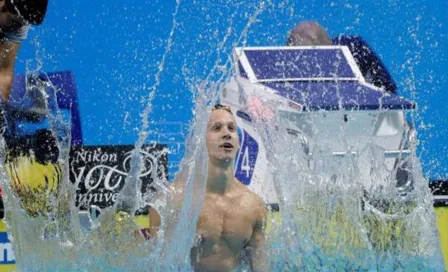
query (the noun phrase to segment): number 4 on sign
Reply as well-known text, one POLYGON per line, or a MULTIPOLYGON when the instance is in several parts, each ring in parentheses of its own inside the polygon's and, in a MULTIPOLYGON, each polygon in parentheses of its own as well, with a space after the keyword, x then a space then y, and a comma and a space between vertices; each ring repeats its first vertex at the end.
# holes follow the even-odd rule
POLYGON ((246 171, 246 177, 249 177, 250 170, 249 159, 249 150, 247 146, 246 146, 244 150, 243 159, 241 165, 241 169, 242 171, 246 171))

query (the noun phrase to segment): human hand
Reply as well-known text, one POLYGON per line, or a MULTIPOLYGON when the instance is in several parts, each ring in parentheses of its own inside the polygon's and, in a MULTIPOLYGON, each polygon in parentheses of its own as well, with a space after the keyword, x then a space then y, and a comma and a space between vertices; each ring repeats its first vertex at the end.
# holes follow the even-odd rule
POLYGON ((274 121, 275 121, 276 116, 275 115, 275 108, 270 104, 261 100, 258 96, 252 96, 247 99, 247 106, 248 112, 253 119, 255 119, 255 121, 259 121, 267 123, 274 121))

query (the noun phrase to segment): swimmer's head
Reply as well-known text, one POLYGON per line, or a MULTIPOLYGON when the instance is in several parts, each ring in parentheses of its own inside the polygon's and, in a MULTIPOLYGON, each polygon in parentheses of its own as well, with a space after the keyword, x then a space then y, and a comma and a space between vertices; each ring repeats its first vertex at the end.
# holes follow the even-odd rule
POLYGON ((237 124, 230 107, 217 104, 212 110, 207 126, 207 132, 206 143, 209 156, 210 159, 217 162, 222 161, 230 162, 234 160, 236 153, 239 148, 239 140, 237 130, 237 124))
POLYGON ((0 27, 7 26, 13 23, 18 23, 22 24, 27 23, 35 25, 38 25, 42 23, 46 13, 48 4, 48 0, 0 0, 0 27))
POLYGON ((233 117, 233 113, 230 107, 230 106, 223 105, 219 104, 215 104, 213 108, 212 107, 212 112, 218 110, 223 110, 229 112, 233 117))
POLYGON ((311 21, 305 21, 296 25, 290 33, 288 38, 287 45, 290 46, 308 46, 327 45, 331 45, 332 43, 330 38, 325 29, 320 26, 317 22, 311 21))

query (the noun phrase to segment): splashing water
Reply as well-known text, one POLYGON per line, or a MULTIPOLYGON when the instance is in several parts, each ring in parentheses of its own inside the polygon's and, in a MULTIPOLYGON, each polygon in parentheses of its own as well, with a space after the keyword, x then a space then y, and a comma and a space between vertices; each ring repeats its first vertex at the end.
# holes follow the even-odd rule
MULTIPOLYGON (((337 136, 348 155, 355 149, 346 139, 347 128, 341 125, 337 131, 325 132, 313 125, 313 116, 307 116, 309 133, 302 132, 312 144, 305 153, 301 139, 285 136, 289 123, 283 119, 258 121, 256 125, 266 148, 280 204, 280 220, 270 222, 271 230, 267 236, 272 271, 400 270, 408 271, 425 269, 439 271, 443 269, 432 209, 432 202, 414 150, 406 160, 412 166, 413 190, 401 193, 395 184, 395 172, 384 165, 384 150, 372 141, 353 156, 333 156, 324 138, 337 136), (367 175, 360 162, 371 165, 367 175), (380 187, 374 180, 382 180, 380 187)), ((194 120, 186 142, 186 151, 176 178, 185 182, 186 187, 180 210, 169 203, 169 193, 163 193, 168 181, 154 177, 154 182, 160 193, 142 195, 139 190, 141 183, 139 176, 142 165, 141 149, 146 140, 150 126, 149 119, 152 109, 152 102, 157 93, 167 57, 172 47, 181 1, 177 1, 172 28, 161 60, 142 115, 142 126, 131 159, 131 167, 124 187, 117 199, 115 206, 103 212, 98 220, 87 230, 81 227, 74 198, 77 185, 69 181, 68 153, 70 149, 69 126, 63 122, 58 110, 49 115, 50 126, 57 136, 59 149, 58 171, 63 172, 58 194, 49 195, 51 211, 44 216, 30 217, 22 208, 20 200, 13 192, 4 169, 0 171, 5 200, 8 204, 7 221, 11 229, 20 271, 150 271, 190 271, 189 258, 205 187, 207 164, 204 135, 210 105, 216 101, 217 94, 232 72, 230 58, 221 58, 227 46, 245 45, 249 29, 270 3, 261 2, 242 31, 233 41, 232 22, 216 49, 217 59, 203 84, 188 83, 195 99, 194 120), (124 210, 131 215, 146 203, 156 208, 164 219, 157 240, 146 241, 135 235, 138 229, 132 220, 117 224, 116 210, 124 210), (126 231, 117 232, 118 227, 126 231)), ((184 69, 184 76, 192 82, 191 71, 184 69)), ((39 86, 37 91, 45 93, 49 86, 39 86)))
MULTIPOLYGON (((75 195, 78 184, 72 184, 68 177, 69 170, 70 133, 69 124, 64 121, 58 108, 40 113, 49 119, 49 126, 56 136, 58 148, 58 159, 53 165, 53 178, 58 179, 57 190, 45 190, 46 211, 32 216, 24 208, 21 197, 15 194, 5 170, 1 170, 4 199, 7 204, 7 221, 16 254, 18 271, 122 271, 123 267, 136 271, 173 271, 190 270, 189 254, 194 235, 205 185, 207 165, 205 148, 197 148, 205 145, 204 139, 206 123, 208 119, 208 106, 216 101, 216 92, 228 76, 231 60, 226 58, 223 65, 219 57, 204 83, 198 86, 193 83, 191 90, 196 99, 195 118, 187 143, 188 148, 183 160, 183 165, 176 176, 185 177, 186 189, 181 210, 175 211, 167 201, 168 196, 162 193, 142 195, 139 190, 141 183, 139 176, 142 166, 141 149, 146 140, 150 126, 149 118, 152 110, 152 101, 156 95, 166 60, 172 46, 172 39, 177 25, 176 18, 181 2, 178 0, 173 17, 173 26, 162 59, 159 64, 154 83, 149 89, 149 94, 142 116, 142 127, 130 161, 130 170, 126 179, 125 185, 118 196, 114 207, 104 210, 96 221, 92 222, 89 229, 82 228, 78 214, 79 209, 75 204, 75 195), (126 218, 120 223, 116 216, 117 211, 124 211, 132 216, 136 210, 147 203, 159 210, 164 219, 158 240, 145 242, 140 235, 135 235, 139 230, 135 223, 126 218)), ((31 91, 29 95, 42 102, 41 108, 48 110, 46 99, 56 99, 57 94, 50 82, 41 80, 40 68, 27 73, 27 82, 31 91), (48 94, 49 89, 55 92, 48 94)), ((264 7, 260 7, 250 19, 242 34, 233 44, 240 43, 245 37, 249 28, 264 7)), ((230 27, 216 54, 221 55, 228 38, 233 34, 230 27)), ((166 180, 159 180, 155 174, 153 183, 166 188, 166 180)))
MULTIPOLYGON (((352 119, 360 118, 363 113, 337 111, 305 113, 291 117, 287 115, 276 118, 261 118, 255 107, 251 112, 266 149, 267 158, 272 167, 274 186, 279 199, 280 213, 277 219, 271 221, 271 230, 268 237, 272 271, 442 271, 444 266, 441 254, 431 195, 415 154, 415 146, 411 147, 412 153, 401 162, 407 165, 412 185, 407 187, 397 184, 397 165, 392 170, 387 166, 385 149, 371 137, 365 146, 359 151, 360 142, 349 142, 350 127, 341 121, 337 129, 319 126, 319 119, 344 120, 343 115, 351 115, 352 119), (329 142, 338 142, 344 149, 336 155, 329 142), (300 137, 287 135, 290 127, 297 129, 297 124, 302 124, 297 132, 300 137), (366 169, 364 165, 369 165, 371 169, 366 169)), ((382 114, 390 114, 386 110, 375 113, 377 121, 382 114)), ((251 97, 249 105, 261 99, 251 97)))

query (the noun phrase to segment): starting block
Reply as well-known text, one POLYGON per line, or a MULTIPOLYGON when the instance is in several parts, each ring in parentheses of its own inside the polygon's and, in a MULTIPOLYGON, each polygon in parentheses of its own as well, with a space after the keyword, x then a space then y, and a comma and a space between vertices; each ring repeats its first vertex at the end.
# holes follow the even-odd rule
MULTIPOLYGON (((236 73, 225 85, 220 95, 221 103, 230 106, 235 114, 239 128, 241 147, 236 159, 235 176, 243 183, 263 197, 265 201, 275 207, 278 202, 268 168, 266 149, 256 128, 253 118, 261 119, 265 122, 285 125, 288 136, 300 138, 301 150, 310 155, 324 143, 326 150, 336 157, 351 155, 359 156, 361 180, 366 189, 382 181, 374 180, 369 176, 370 158, 361 154, 371 144, 384 151, 385 161, 388 171, 396 172, 405 157, 411 154, 416 132, 406 118, 406 113, 416 109, 416 103, 369 83, 361 72, 347 46, 317 46, 309 47, 252 47, 236 48, 233 53, 234 64, 236 73)), ((397 174, 397 186, 404 191, 412 189, 412 178, 407 175, 397 174)))

